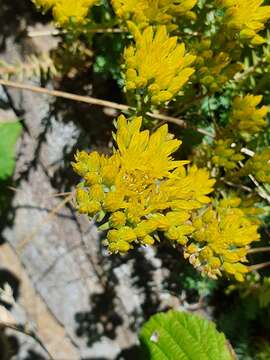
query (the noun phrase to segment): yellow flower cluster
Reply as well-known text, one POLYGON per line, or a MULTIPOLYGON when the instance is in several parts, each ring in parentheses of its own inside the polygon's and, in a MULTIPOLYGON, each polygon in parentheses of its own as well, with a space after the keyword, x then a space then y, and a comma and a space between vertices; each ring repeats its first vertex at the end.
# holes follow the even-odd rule
POLYGON ((161 235, 174 245, 179 244, 184 246, 184 257, 189 259, 190 263, 204 274, 216 279, 224 272, 235 277, 238 281, 242 281, 249 268, 244 264, 250 243, 259 239, 257 231, 257 225, 245 215, 239 207, 241 200, 237 198, 227 199, 220 202, 215 210, 212 206, 205 211, 206 205, 212 202, 208 195, 212 192, 215 181, 210 179, 207 171, 193 166, 187 171, 184 166, 189 161, 177 161, 172 158, 172 153, 176 151, 182 143, 178 140, 173 138, 168 132, 167 124, 161 127, 151 135, 148 130, 140 131, 142 118, 138 117, 129 122, 122 114, 117 120, 117 132, 115 136, 117 147, 110 157, 93 152, 89 154, 83 151, 77 153, 72 167, 84 180, 77 186, 76 195, 78 211, 92 217, 97 215, 97 220, 105 222, 100 228, 108 230, 106 243, 110 252, 115 253, 125 253, 137 245, 151 245, 160 240, 161 235))
POLYGON ((235 32, 239 32, 240 38, 246 41, 255 46, 264 43, 265 39, 258 34, 259 31, 263 30, 267 21, 270 17, 270 6, 262 6, 265 0, 217 0, 218 4, 226 9, 225 14, 225 21, 226 25, 231 31, 235 32))
POLYGON ((262 102, 262 96, 247 95, 243 97, 239 96, 234 99, 233 104, 233 108, 230 117, 229 122, 229 126, 233 131, 237 131, 241 135, 245 137, 256 134, 259 132, 263 131, 267 124, 266 116, 268 112, 268 106, 263 106, 257 109, 257 106, 262 102))
POLYGON ((270 149, 266 148, 261 152, 256 154, 246 162, 244 167, 242 170, 243 175, 245 175, 252 174, 259 182, 266 183, 270 184, 270 149))
POLYGON ((194 166, 187 172, 184 167, 189 161, 177 161, 172 158, 171 154, 177 150, 181 142, 171 137, 166 124, 151 135, 147 131, 140 131, 142 119, 136 118, 129 122, 122 115, 118 118, 116 140, 118 148, 110 158, 94 152, 90 154, 83 152, 78 152, 73 168, 85 180, 77 187, 76 195, 79 212, 91 215, 106 213, 109 220, 108 225, 107 243, 110 252, 118 252, 123 253, 132 248, 135 244, 150 245, 154 243, 159 232, 163 232, 166 238, 175 243, 186 244, 188 235, 192 233, 194 229, 190 220, 192 211, 202 207, 211 201, 207 195, 213 190, 214 180, 209 179, 207 171, 194 166))
POLYGON ((221 139, 216 141, 213 145, 212 154, 212 162, 215 166, 222 167, 227 170, 232 170, 238 167, 238 162, 244 159, 244 156, 236 149, 232 147, 233 141, 229 139, 221 139))
POLYGON ((257 225, 260 226, 261 222, 258 218, 258 216, 264 214, 264 210, 263 209, 256 206, 258 199, 256 195, 252 194, 250 196, 246 196, 243 199, 239 197, 236 193, 230 192, 228 195, 228 197, 220 201, 220 205, 223 207, 230 208, 240 208, 247 217, 252 223, 257 225))
POLYGON ((242 69, 242 65, 232 60, 234 48, 235 46, 235 42, 229 42, 220 35, 219 39, 204 38, 194 45, 194 49, 197 56, 195 64, 197 71, 196 73, 201 84, 203 84, 210 92, 214 92, 219 91, 222 86, 229 80, 232 79, 235 74, 242 69))
POLYGON ((149 25, 159 25, 163 24, 168 25, 171 30, 176 26, 172 24, 173 19, 177 16, 185 16, 190 18, 194 18, 195 14, 191 10, 196 4, 198 0, 129 0, 112 0, 112 4, 116 14, 118 17, 124 20, 130 20, 139 26, 137 27, 143 28, 149 25))
POLYGON ((77 23, 83 23, 91 7, 99 1, 97 0, 75 0, 77 1, 71 0, 34 0, 35 5, 43 8, 46 10, 52 8, 54 18, 55 22, 61 26, 65 26, 69 23, 71 19, 77 23))
POLYGON ((135 39, 135 44, 125 49, 124 55, 125 65, 125 77, 127 90, 143 89, 150 98, 151 103, 156 104, 163 103, 170 100, 176 95, 187 81, 194 71, 190 66, 196 58, 192 55, 185 55, 185 44, 177 44, 177 37, 169 37, 165 26, 158 26, 155 32, 154 27, 147 27, 142 33, 135 24, 129 22, 129 27, 135 39))
POLYGON ((223 204, 222 200, 216 210, 208 209, 204 214, 194 218, 192 223, 195 229, 192 236, 193 240, 185 249, 184 255, 194 267, 199 269, 204 274, 215 279, 221 275, 222 271, 230 275, 234 276, 237 281, 243 281, 245 274, 249 271, 247 265, 243 264, 247 261, 246 256, 251 242, 259 240, 259 236, 256 225, 246 217, 242 210, 238 208, 230 208, 231 200, 229 203, 225 200, 223 204))

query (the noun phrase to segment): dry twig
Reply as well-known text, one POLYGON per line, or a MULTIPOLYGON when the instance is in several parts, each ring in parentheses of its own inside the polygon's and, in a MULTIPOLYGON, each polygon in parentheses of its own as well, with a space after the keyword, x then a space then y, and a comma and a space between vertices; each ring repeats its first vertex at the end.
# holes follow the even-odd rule
POLYGON ((259 253, 266 252, 270 252, 270 247, 261 247, 257 248, 253 248, 248 251, 249 254, 259 253))
MULTIPOLYGON (((28 30, 27 36, 31 38, 43 37, 52 36, 58 36, 63 35, 68 32, 64 30, 51 29, 53 30, 29 31, 28 30)), ((84 32, 91 33, 102 33, 100 34, 107 33, 121 33, 125 32, 125 31, 119 28, 91 28, 93 29, 88 29, 84 32)))
POLYGON ((54 360, 54 359, 48 350, 39 338, 32 332, 18 326, 14 325, 7 324, 3 322, 0 322, 0 329, 10 329, 17 332, 21 333, 34 339, 46 353, 48 355, 48 359, 50 360, 54 360))
POLYGON ((263 269, 267 267, 270 267, 270 261, 266 262, 250 266, 249 269, 251 271, 257 271, 263 269))
MULTIPOLYGON (((41 87, 34 86, 22 83, 0 79, 0 85, 38 93, 56 97, 59 97, 75 101, 87 103, 93 105, 111 108, 115 109, 126 112, 124 111, 135 110, 127 105, 117 103, 88 96, 77 95, 75 94, 57 90, 52 90, 41 87)), ((158 113, 147 112, 147 116, 151 117, 151 118, 175 124, 181 127, 186 128, 192 128, 196 131, 204 135, 212 137, 214 135, 201 128, 194 128, 190 126, 182 119, 173 117, 158 113)))

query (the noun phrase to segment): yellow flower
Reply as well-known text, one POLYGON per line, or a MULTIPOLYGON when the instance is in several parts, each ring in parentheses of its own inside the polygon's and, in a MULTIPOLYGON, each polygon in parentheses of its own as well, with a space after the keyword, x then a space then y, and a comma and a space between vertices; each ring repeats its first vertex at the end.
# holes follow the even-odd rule
POLYGON ((101 169, 101 175, 103 183, 107 185, 108 186, 110 186, 115 183, 115 180, 117 176, 119 169, 119 160, 117 156, 113 156, 107 160, 106 163, 104 163, 101 169))
POLYGON ((128 243, 132 242, 137 238, 136 235, 136 234, 133 229, 127 226, 122 226, 118 231, 118 240, 122 240, 128 242, 128 243))
POLYGON ((101 161, 101 157, 97 152, 93 152, 90 154, 84 151, 78 152, 80 151, 78 151, 75 156, 75 163, 72 163, 74 169, 79 175, 84 177, 85 176, 90 174, 88 173, 92 173, 97 174, 97 172, 100 168, 101 161))
POLYGON ((151 102, 156 104, 168 101, 178 94, 180 90, 185 84, 194 71, 190 66, 196 58, 192 55, 185 55, 185 44, 177 44, 177 37, 169 37, 165 26, 158 26, 156 32, 152 27, 148 27, 141 33, 134 23, 128 22, 130 31, 133 33, 135 44, 125 49, 124 53, 125 67, 126 68, 125 75, 126 86, 127 90, 142 89, 149 95, 151 102))
POLYGON ((131 249, 131 245, 127 242, 123 240, 119 240, 116 242, 110 242, 108 248, 111 253, 115 253, 119 252, 121 253, 125 253, 129 250, 131 249))
POLYGON ((265 42, 263 38, 257 34, 259 31, 263 30, 267 21, 270 17, 270 6, 261 6, 264 1, 262 0, 218 0, 219 4, 226 9, 225 14, 225 22, 228 28, 233 31, 240 32, 240 38, 244 39, 248 41, 253 45, 259 45, 265 42))
POLYGON ((223 268, 227 273, 232 275, 235 276, 236 280, 241 282, 244 281, 246 273, 248 273, 248 267, 240 263, 233 264, 224 262, 226 263, 223 264, 223 268))
POLYGON ((217 278, 224 271, 229 274, 235 276, 236 280, 240 281, 244 281, 244 274, 248 272, 248 267, 242 263, 247 261, 246 257, 250 244, 254 241, 259 240, 259 235, 257 231, 258 226, 248 219, 240 208, 228 208, 229 202, 223 202, 216 210, 210 209, 203 215, 193 221, 196 231, 192 233, 193 238, 193 242, 185 248, 185 257, 190 259, 191 263, 196 263, 196 266, 205 274, 213 278, 217 278))
POLYGON ((238 162, 244 159, 244 156, 236 149, 232 147, 233 141, 233 140, 228 139, 222 140, 224 139, 216 140, 213 144, 212 155, 212 159, 211 159, 213 164, 218 167, 222 167, 227 170, 232 170, 238 167, 238 162))
POLYGON ((235 55, 235 50, 238 50, 239 46, 236 41, 229 41, 223 34, 213 39, 209 37, 196 40, 193 46, 196 55, 197 55, 195 63, 197 79, 202 84, 211 92, 215 92, 220 90, 225 85, 227 81, 233 78, 236 73, 242 70, 242 65, 238 62, 238 58, 235 55))
POLYGON ((126 207, 126 203, 124 201, 124 195, 119 191, 117 192, 111 192, 107 193, 104 202, 104 208, 106 211, 113 212, 122 209, 126 207))
POLYGON ((104 228, 109 229, 107 236, 107 242, 108 249, 111 253, 116 252, 125 253, 137 245, 147 246, 155 244, 155 240, 162 238, 160 232, 172 245, 179 244, 184 246, 184 257, 189 259, 190 263, 204 274, 213 278, 218 278, 224 272, 235 277, 238 281, 242 281, 248 269, 245 264, 248 250, 251 243, 259 239, 257 229, 258 225, 240 209, 241 200, 237 198, 224 199, 215 207, 210 207, 205 211, 206 205, 211 202, 209 195, 213 190, 215 181, 209 178, 208 172, 195 166, 185 169, 186 161, 177 161, 173 159, 172 154, 182 143, 169 135, 167 125, 162 126, 152 134, 147 131, 141 131, 142 118, 138 118, 128 121, 122 114, 118 119, 115 137, 117 146, 111 157, 101 156, 95 152, 88 154, 84 152, 77 153, 75 157, 76 161, 73 165, 74 169, 83 179, 82 183, 77 187, 76 196, 78 210, 92 217, 97 214, 106 214, 105 219, 110 219, 104 228), (116 168, 108 183, 108 174, 104 169, 114 164, 116 168), (93 172, 100 182, 89 182, 88 177, 93 172))
POLYGON ((142 244, 147 245, 153 245, 155 242, 154 238, 152 236, 148 235, 146 236, 141 240, 142 244))
MULTIPOLYGON (((180 140, 173 139, 169 136, 167 124, 161 127, 155 132, 151 136, 148 130, 144 131, 140 131, 142 120, 139 116, 129 123, 122 114, 118 119, 118 127, 117 129, 116 140, 121 158, 121 166, 127 171, 132 171, 136 170, 141 171, 137 173, 141 180, 136 179, 136 182, 151 183, 155 178, 160 179, 169 175, 169 171, 176 168, 177 166, 186 164, 189 161, 176 161, 172 159, 171 154, 179 148, 181 144, 180 140)), ((131 179, 126 178, 128 183, 132 184, 131 179)))
POLYGON ((255 95, 247 95, 243 97, 239 96, 234 99, 233 104, 233 108, 230 116, 229 123, 229 128, 233 131, 237 130, 241 136, 245 137, 256 134, 262 131, 266 127, 267 123, 266 116, 268 112, 268 106, 263 106, 257 109, 257 106, 261 103, 262 99, 261 95, 253 96, 255 95))
POLYGON ((136 240, 136 235, 133 229, 129 227, 125 226, 124 226, 116 230, 112 230, 108 232, 108 236, 107 236, 109 243, 109 244, 108 248, 110 252, 117 252, 124 253, 131 249, 132 247, 131 243, 136 240))
POLYGON ((194 230, 190 220, 192 211, 210 202, 208 195, 213 189, 214 181, 210 179, 206 170, 192 167, 187 171, 184 167, 189 161, 178 161, 173 159, 172 155, 179 147, 181 142, 169 135, 167 124, 161 127, 151 135, 148 130, 141 131, 142 118, 138 117, 129 122, 122 114, 117 120, 117 131, 115 135, 117 147, 111 157, 101 156, 95 152, 88 154, 84 152, 80 152, 75 155, 76 162, 72 164, 75 171, 84 179, 77 189, 77 204, 79 211, 87 213, 89 203, 92 211, 88 214, 93 217, 93 204, 97 205, 97 213, 103 213, 108 214, 109 221, 106 226, 110 229, 107 236, 108 247, 111 252, 124 252, 130 249, 134 243, 145 245, 150 245, 154 243, 154 239, 158 232, 163 232, 169 241, 185 244, 194 230), (108 172, 104 169, 115 168, 111 173, 110 181, 108 183, 108 172))
POLYGON ((147 236, 149 234, 154 232, 157 228, 157 223, 152 219, 148 220, 144 220, 138 223, 134 230, 138 238, 143 238, 147 236))
POLYGON ((88 215, 92 216, 99 212, 101 209, 101 205, 99 199, 92 196, 91 193, 92 189, 89 191, 80 187, 79 187, 76 192, 76 200, 78 204, 78 209, 80 213, 88 214, 88 215))
POLYGON ((215 179, 209 179, 209 174, 207 170, 205 169, 198 169, 197 166, 192 166, 189 171, 187 177, 187 182, 190 187, 192 190, 192 198, 202 204, 206 204, 210 202, 210 198, 207 195, 213 191, 213 187, 215 183, 215 179))
POLYGON ((101 201, 105 198, 105 195, 104 190, 102 185, 98 184, 94 184, 90 189, 89 194, 92 200, 101 201))
POLYGON ((219 206, 224 208, 228 208, 233 207, 231 208, 238 207, 241 203, 241 199, 237 197, 231 197, 223 199, 219 202, 219 206))
POLYGON ((97 0, 75 0, 77 1, 71 0, 33 0, 36 6, 43 8, 46 10, 52 8, 54 18, 55 22, 61 26, 66 26, 71 19, 77 23, 83 23, 91 7, 99 1, 97 0))
POLYGON ((69 22, 71 18, 77 23, 82 23, 84 22, 89 10, 97 1, 97 0, 57 0, 55 5, 53 8, 53 15, 55 20, 59 25, 64 26, 69 22))
POLYGON ((92 185, 97 184, 101 182, 101 178, 99 174, 97 172, 93 171, 86 173, 85 178, 86 181, 88 185, 92 185))
POLYGON ((114 212, 110 217, 110 223, 112 227, 118 228, 124 226, 126 223, 126 217, 124 213, 120 211, 116 211, 118 212, 114 212))
POLYGON ((207 195, 213 191, 215 180, 209 179, 209 175, 207 170, 203 169, 199 169, 195 166, 192 166, 188 171, 176 169, 169 180, 163 185, 164 189, 164 192, 170 194, 170 204, 171 208, 175 211, 184 210, 190 210, 199 208, 206 204, 210 202, 210 198, 207 195))
POLYGON ((141 28, 145 27, 149 25, 164 24, 168 24, 172 30, 175 26, 172 25, 175 17, 184 15, 192 18, 195 14, 190 11, 196 4, 198 0, 179 0, 175 1, 171 0, 112 0, 112 4, 117 16, 125 20, 131 20, 135 23, 141 28))

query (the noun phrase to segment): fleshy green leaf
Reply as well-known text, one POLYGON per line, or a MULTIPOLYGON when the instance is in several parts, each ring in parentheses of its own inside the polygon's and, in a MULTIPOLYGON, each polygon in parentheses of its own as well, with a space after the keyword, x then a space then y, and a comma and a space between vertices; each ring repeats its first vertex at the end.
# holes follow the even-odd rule
POLYGON ((21 124, 18 122, 10 122, 6 123, 0 123, 0 180, 4 180, 12 175, 14 169, 15 161, 15 147, 17 139, 21 132, 21 124))
POLYGON ((216 330, 215 324, 195 315, 189 313, 173 311, 165 313, 161 313, 153 316, 143 327, 140 334, 140 340, 148 354, 148 358, 152 360, 232 360, 233 357, 228 348, 224 334, 220 333, 216 330))

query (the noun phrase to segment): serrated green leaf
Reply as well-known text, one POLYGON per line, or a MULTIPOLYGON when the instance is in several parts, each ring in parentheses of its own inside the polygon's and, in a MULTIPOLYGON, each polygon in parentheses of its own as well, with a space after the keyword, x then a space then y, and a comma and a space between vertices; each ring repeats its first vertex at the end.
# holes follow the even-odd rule
POLYGON ((11 176, 13 172, 15 164, 15 148, 16 142, 21 132, 21 124, 18 122, 10 122, 6 123, 0 123, 0 180, 4 180, 11 176))
POLYGON ((154 360, 232 360, 233 357, 228 348, 224 334, 220 333, 216 330, 215 324, 195 315, 189 313, 173 311, 165 313, 161 313, 153 316, 143 327, 140 334, 140 340, 143 346, 147 351, 149 359, 154 360))

